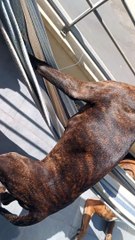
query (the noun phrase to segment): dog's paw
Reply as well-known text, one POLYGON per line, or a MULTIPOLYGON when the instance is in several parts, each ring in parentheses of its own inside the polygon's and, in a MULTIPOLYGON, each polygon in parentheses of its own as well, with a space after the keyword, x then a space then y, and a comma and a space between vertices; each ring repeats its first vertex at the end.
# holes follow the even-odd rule
POLYGON ((79 239, 80 229, 78 229, 77 233, 73 236, 72 236, 71 240, 79 240, 80 238, 79 239))
POLYGON ((105 238, 105 240, 112 240, 112 234, 107 234, 105 238))
POLYGON ((79 230, 78 231, 76 235, 75 235, 73 240, 82 240, 85 234, 79 230))
POLYGON ((77 237, 76 235, 72 237, 71 240, 79 240, 78 235, 77 237))

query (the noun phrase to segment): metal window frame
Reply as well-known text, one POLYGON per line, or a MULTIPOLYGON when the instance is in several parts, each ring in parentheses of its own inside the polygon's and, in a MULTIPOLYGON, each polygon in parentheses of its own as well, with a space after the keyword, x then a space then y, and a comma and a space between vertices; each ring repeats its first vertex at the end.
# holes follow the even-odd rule
MULTIPOLYGON (((96 53, 95 51, 92 51, 92 47, 88 44, 84 43, 84 42, 80 36, 80 33, 77 27, 76 26, 72 26, 72 29, 71 27, 70 31, 75 38, 85 51, 90 57, 95 64, 99 69, 103 75, 104 75, 105 79, 112 79, 112 76, 114 80, 114 78, 110 71, 107 68, 103 62, 96 53)), ((61 11, 55 2, 51 0, 47 0, 47 1, 52 8, 57 14, 62 21, 65 25, 65 26, 69 24, 68 20, 67 19, 63 13, 61 11)), ((60 30, 63 37, 66 37, 66 35, 63 31, 63 29, 60 30)))
MULTIPOLYGON (((91 0, 86 0, 86 1, 90 7, 77 17, 70 23, 68 21, 63 15, 60 11, 56 5, 54 1, 48 0, 49 4, 53 7, 61 19, 64 21, 65 25, 61 31, 61 32, 65 38, 66 36, 69 31, 73 33, 73 34, 82 45, 83 47, 91 57, 93 60, 97 65, 101 71, 106 77, 107 79, 111 79, 110 78, 107 72, 102 65, 101 62, 97 61, 96 56, 92 55, 89 49, 86 49, 86 46, 81 42, 76 33, 77 33, 77 27, 74 25, 83 19, 88 15, 93 12, 95 15, 97 19, 111 40, 121 56, 135 77, 135 69, 132 64, 127 57, 125 53, 111 32, 111 31, 103 20, 97 9, 101 6, 105 4, 105 3, 110 0, 100 0, 95 4, 93 4, 91 0)), ((135 25, 135 17, 131 11, 127 2, 127 0, 121 0, 121 2, 125 9, 133 24, 135 25)))

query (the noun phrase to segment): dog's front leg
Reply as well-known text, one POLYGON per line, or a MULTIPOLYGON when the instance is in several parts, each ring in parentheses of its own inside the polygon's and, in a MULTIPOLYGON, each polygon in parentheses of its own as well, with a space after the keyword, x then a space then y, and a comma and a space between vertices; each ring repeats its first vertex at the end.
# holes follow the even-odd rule
POLYGON ((39 213, 34 212, 30 212, 26 215, 22 216, 18 216, 14 214, 13 214, 4 208, 0 207, 0 214, 3 216, 9 221, 13 224, 19 226, 27 226, 37 223, 41 220, 42 220, 39 213))
POLYGON ((115 223, 115 221, 110 222, 108 223, 108 227, 106 235, 105 240, 112 240, 112 234, 115 223))
POLYGON ((89 225, 89 223, 92 217, 95 212, 93 205, 92 205, 93 203, 91 199, 87 199, 85 204, 84 209, 82 220, 81 228, 78 232, 76 236, 75 240, 81 240, 86 233, 89 225))

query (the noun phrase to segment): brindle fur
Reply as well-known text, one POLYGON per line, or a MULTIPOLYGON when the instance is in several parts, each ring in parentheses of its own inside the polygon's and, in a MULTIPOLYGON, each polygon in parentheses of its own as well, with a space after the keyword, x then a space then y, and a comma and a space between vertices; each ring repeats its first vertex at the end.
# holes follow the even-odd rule
MULTIPOLYGON (((83 214, 81 227, 77 234, 75 238, 75 240, 80 240, 83 238, 87 231, 89 224, 90 221, 94 214, 95 214, 103 218, 104 220, 109 221, 107 231, 105 238, 105 240, 112 240, 112 235, 115 222, 114 220, 117 219, 117 218, 113 212, 100 200, 92 199, 87 199, 85 203, 83 214)), ((119 165, 135 180, 135 161, 130 159, 125 159, 127 160, 122 160, 119 165)))
POLYGON ((20 205, 29 211, 28 215, 21 216, 17 216, 0 207, 0 213, 8 219, 12 223, 16 225, 23 226, 34 224, 42 220, 48 216, 70 204, 82 193, 91 187, 112 170, 127 153, 129 149, 135 140, 135 87, 127 84, 112 81, 95 83, 81 81, 63 73, 55 69, 50 68, 46 64, 32 58, 33 65, 36 65, 37 71, 48 80, 72 98, 82 100, 88 103, 76 114, 70 119, 63 135, 51 152, 41 161, 34 161, 28 158, 15 153, 9 153, 0 155, 0 180, 9 192, 8 196, 2 193, 3 199, 3 203, 8 203, 12 200, 17 199, 20 205))

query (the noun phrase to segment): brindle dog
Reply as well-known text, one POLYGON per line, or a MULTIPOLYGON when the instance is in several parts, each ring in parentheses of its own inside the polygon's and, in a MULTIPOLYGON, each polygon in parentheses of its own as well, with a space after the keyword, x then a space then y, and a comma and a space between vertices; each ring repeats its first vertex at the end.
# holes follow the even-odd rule
POLYGON ((8 153, 0 156, 0 180, 9 193, 1 193, 2 202, 6 204, 16 199, 22 207, 28 210, 28 214, 23 216, 16 216, 0 206, 0 213, 4 216, 12 223, 16 225, 23 226, 31 225, 41 221, 49 215, 54 213, 73 202, 80 194, 91 187, 96 183, 115 167, 124 157, 135 140, 135 87, 124 83, 120 83, 113 81, 106 81, 95 83, 82 81, 74 78, 48 66, 43 62, 34 59, 32 61, 40 74, 57 87, 72 98, 82 100, 87 103, 79 112, 70 119, 63 135, 51 152, 41 161, 34 161, 29 158, 23 156, 16 153, 8 153))

